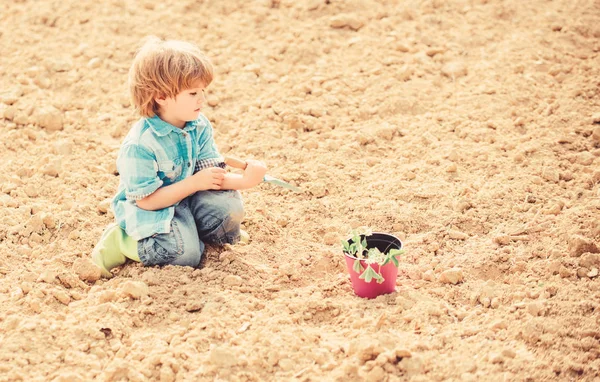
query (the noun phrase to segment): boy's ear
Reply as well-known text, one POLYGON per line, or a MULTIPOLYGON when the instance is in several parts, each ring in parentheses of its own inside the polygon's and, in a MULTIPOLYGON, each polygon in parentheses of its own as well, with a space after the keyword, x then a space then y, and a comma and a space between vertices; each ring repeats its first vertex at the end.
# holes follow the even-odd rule
POLYGON ((156 94, 154 97, 155 102, 159 105, 164 106, 166 103, 166 99, 167 97, 163 95, 156 94))

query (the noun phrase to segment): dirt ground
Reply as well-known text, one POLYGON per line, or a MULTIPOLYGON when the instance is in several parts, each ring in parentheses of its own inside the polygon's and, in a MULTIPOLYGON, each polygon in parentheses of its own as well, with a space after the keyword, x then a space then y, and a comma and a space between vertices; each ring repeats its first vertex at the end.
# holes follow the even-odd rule
POLYGON ((4 165, 0 177, 0 381, 214 381, 436 381, 493 381, 598 380, 600 373, 600 36, 600 3, 596 0, 407 0, 286 0, 44 1, 18 0, 0 2, 0 146, 4 165), (149 34, 195 42, 213 59, 217 70, 204 114, 212 121, 221 153, 265 160, 271 173, 304 189, 300 195, 266 184, 243 193, 247 212, 244 224, 251 237, 250 244, 208 249, 200 269, 178 267, 146 268, 129 262, 111 280, 100 280, 88 257, 105 226, 114 219, 107 205, 118 185, 115 162, 119 144, 136 118, 129 101, 126 84, 128 67, 141 39, 149 34), (395 293, 364 301, 353 294, 338 241, 359 225, 399 236, 406 247, 395 293))

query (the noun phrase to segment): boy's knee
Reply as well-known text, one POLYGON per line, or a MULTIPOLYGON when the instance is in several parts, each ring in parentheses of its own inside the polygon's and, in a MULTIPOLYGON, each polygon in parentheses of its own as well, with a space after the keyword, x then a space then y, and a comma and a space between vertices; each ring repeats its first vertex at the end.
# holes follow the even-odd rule
POLYGON ((232 221, 236 223, 240 223, 242 222, 245 215, 243 204, 241 198, 234 198, 236 197, 232 198, 228 204, 228 210, 229 216, 232 221))
POLYGON ((227 222, 233 224, 240 224, 244 217, 244 212, 243 203, 238 191, 232 191, 221 192, 218 199, 212 207, 211 214, 223 222, 227 222))
POLYGON ((171 233, 157 235, 143 240, 141 252, 139 250, 140 259, 144 265, 148 266, 157 265, 170 265, 190 266, 195 267, 199 265, 204 249, 204 244, 198 241, 194 231, 188 232, 188 227, 181 227, 173 221, 171 233))
POLYGON ((185 252, 180 256, 175 259, 171 264, 174 265, 184 266, 197 267, 200 263, 202 256, 202 249, 195 249, 191 250, 185 252))

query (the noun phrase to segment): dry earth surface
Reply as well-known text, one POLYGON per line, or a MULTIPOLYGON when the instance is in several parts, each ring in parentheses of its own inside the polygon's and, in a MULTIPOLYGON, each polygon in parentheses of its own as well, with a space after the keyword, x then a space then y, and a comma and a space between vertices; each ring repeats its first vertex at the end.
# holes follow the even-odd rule
POLYGON ((0 3, 0 147, 4 164, 0 179, 0 381, 158 380, 163 381, 364 380, 368 381, 429 380, 482 381, 598 380, 600 369, 600 89, 600 2, 593 0, 422 0, 132 1, 14 0, 0 3), (213 123, 221 152, 266 161, 272 173, 305 189, 300 195, 265 184, 243 193, 248 212, 244 224, 251 237, 250 244, 208 249, 200 269, 177 267, 147 268, 131 263, 119 268, 111 280, 100 280, 88 257, 103 228, 114 219, 107 205, 119 182, 114 163, 120 142, 136 118, 127 96, 127 69, 142 37, 150 34, 197 42, 217 66, 205 114, 213 123), (338 241, 358 225, 400 236, 406 248, 395 292, 369 301, 353 295, 338 241))

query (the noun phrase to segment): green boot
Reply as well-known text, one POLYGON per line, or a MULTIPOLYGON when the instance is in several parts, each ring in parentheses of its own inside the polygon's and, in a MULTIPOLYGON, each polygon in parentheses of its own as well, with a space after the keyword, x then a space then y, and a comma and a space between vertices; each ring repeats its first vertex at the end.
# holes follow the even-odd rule
POLYGON ((99 241, 92 252, 92 260, 102 270, 102 276, 109 278, 112 277, 110 270, 125 263, 127 258, 137 262, 140 261, 137 250, 137 241, 127 235, 124 231, 118 224, 115 223, 108 226, 103 233, 99 241))

